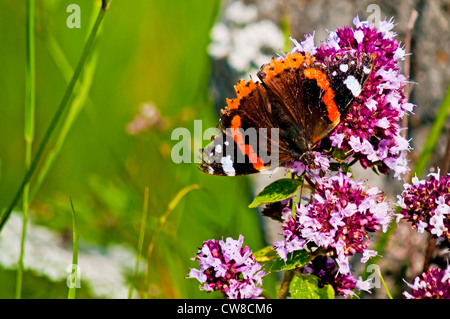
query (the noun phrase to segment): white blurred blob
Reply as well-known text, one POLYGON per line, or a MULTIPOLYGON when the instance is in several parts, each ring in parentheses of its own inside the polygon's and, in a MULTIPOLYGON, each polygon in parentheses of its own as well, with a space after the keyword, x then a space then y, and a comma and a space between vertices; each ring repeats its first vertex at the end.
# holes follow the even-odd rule
MULTIPOLYGON (((94 247, 87 249, 79 249, 78 262, 81 275, 81 285, 88 284, 90 293, 99 298, 127 298, 129 286, 124 274, 133 274, 135 263, 135 254, 134 250, 123 245, 116 245, 103 248, 94 247)), ((38 275, 45 276, 51 281, 58 282, 65 281, 70 274, 67 269, 72 263, 72 243, 65 244, 57 233, 45 227, 33 224, 29 222, 25 247, 24 268, 38 275)), ((0 265, 7 269, 17 269, 17 263, 19 258, 22 227, 22 216, 14 212, 0 234, 0 265)), ((145 266, 141 265, 140 269, 145 269, 145 266)))
POLYGON ((279 27, 270 20, 264 20, 256 21, 258 14, 257 8, 253 5, 246 5, 236 0, 228 6, 224 13, 223 21, 216 24, 211 31, 211 42, 208 48, 208 52, 214 59, 226 59, 229 65, 238 72, 247 73, 255 73, 263 63, 269 63, 271 57, 275 56, 283 48, 284 42, 284 37, 279 27))

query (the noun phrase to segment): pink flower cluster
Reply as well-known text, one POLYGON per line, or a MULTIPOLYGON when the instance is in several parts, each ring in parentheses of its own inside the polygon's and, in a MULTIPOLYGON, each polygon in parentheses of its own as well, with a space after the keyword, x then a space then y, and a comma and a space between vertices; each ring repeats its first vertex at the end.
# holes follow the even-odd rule
POLYGON ((274 243, 274 248, 282 259, 287 260, 289 253, 302 249, 323 248, 329 256, 333 256, 341 274, 350 274, 349 257, 357 253, 362 253, 362 262, 366 262, 369 258, 376 255, 375 251, 367 249, 369 242, 367 231, 386 230, 392 218, 389 206, 376 187, 369 188, 361 182, 354 181, 347 175, 340 173, 329 178, 323 179, 321 183, 317 183, 315 192, 312 196, 312 201, 306 205, 300 204, 293 215, 290 207, 286 206, 282 214, 284 222, 282 223, 284 240, 279 241, 274 243))
POLYGON ((343 150, 347 154, 351 154, 347 159, 357 158, 364 168, 377 167, 379 172, 386 173, 390 170, 394 171, 394 176, 401 180, 403 175, 409 171, 404 152, 410 149, 409 143, 401 134, 400 119, 408 113, 412 112, 413 105, 407 102, 403 92, 407 78, 399 72, 398 62, 406 57, 405 51, 394 38, 396 34, 391 31, 394 26, 393 20, 381 21, 378 29, 364 21, 360 21, 356 16, 353 21, 355 29, 348 27, 331 32, 326 42, 319 47, 315 47, 313 36, 308 35, 304 41, 300 43, 293 39, 295 45, 293 52, 308 52, 318 60, 323 61, 338 54, 343 55, 348 51, 371 54, 375 57, 372 71, 361 93, 350 109, 345 119, 323 142, 343 150))
POLYGON ((193 259, 198 261, 200 266, 199 270, 194 268, 190 270, 188 278, 194 278, 203 284, 202 289, 208 292, 215 291, 219 291, 225 295, 229 299, 253 299, 258 297, 262 292, 262 277, 267 274, 261 269, 262 267, 254 258, 251 251, 248 246, 243 246, 244 237, 240 235, 238 241, 229 237, 225 241, 221 240, 217 241, 213 239, 204 242, 198 253, 193 259))
POLYGON ((412 184, 405 184, 403 193, 398 198, 397 205, 402 209, 397 216, 397 222, 402 218, 410 222, 418 232, 423 233, 425 229, 436 237, 440 237, 445 236, 450 239, 450 173, 441 177, 439 169, 438 172, 429 174, 429 180, 419 180, 416 176, 412 180, 412 184))
POLYGON ((448 264, 446 269, 441 269, 434 267, 423 273, 419 276, 415 278, 414 283, 412 284, 407 283, 410 288, 412 289, 411 293, 407 292, 403 292, 404 296, 408 299, 450 299, 450 267, 448 264))

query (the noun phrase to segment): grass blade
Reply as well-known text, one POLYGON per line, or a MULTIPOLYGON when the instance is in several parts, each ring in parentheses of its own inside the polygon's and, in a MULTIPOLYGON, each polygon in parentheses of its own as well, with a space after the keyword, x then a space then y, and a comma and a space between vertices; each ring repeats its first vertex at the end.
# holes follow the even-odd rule
POLYGON ((449 86, 444 96, 443 100, 439 109, 437 113, 427 138, 423 149, 416 163, 411 175, 413 177, 415 173, 420 178, 424 172, 431 157, 434 151, 439 138, 442 132, 450 112, 450 86, 449 86))
POLYGON ((156 229, 152 235, 150 243, 148 247, 147 256, 147 268, 145 281, 149 286, 150 259, 152 255, 156 240, 159 234, 167 219, 171 213, 176 207, 184 196, 192 190, 197 189, 201 189, 201 186, 197 184, 193 184, 186 187, 181 190, 177 194, 170 202, 167 209, 164 213, 160 218, 156 229))
MULTIPOLYGON (((35 8, 35 4, 34 0, 27 0, 26 45, 26 77, 25 81, 26 85, 25 91, 25 120, 24 127, 25 149, 25 171, 29 170, 31 163, 32 144, 34 139, 35 121, 35 59, 34 30, 35 8)), ((29 181, 24 186, 22 204, 22 214, 23 212, 21 242, 16 281, 16 299, 21 299, 22 287, 24 264, 23 260, 24 258, 29 204, 29 181)))
POLYGON ((45 133, 43 139, 38 148, 29 168, 26 172, 21 184, 11 203, 0 218, 0 232, 1 232, 15 206, 22 196, 25 186, 30 180, 51 137, 57 125, 69 102, 77 82, 83 70, 88 57, 90 55, 94 40, 104 17, 109 1, 102 1, 102 7, 100 10, 95 23, 91 31, 77 66, 69 84, 58 108, 52 119, 50 124, 45 133))
POLYGON ((378 270, 378 274, 383 285, 387 294, 389 299, 393 299, 393 298, 388 288, 386 283, 385 282, 381 273, 380 269, 378 267, 377 272, 378 270))
POLYGON ((78 278, 79 274, 78 269, 78 233, 77 229, 75 212, 73 203, 71 197, 70 200, 72 211, 73 236, 73 246, 72 267, 72 271, 75 271, 74 276, 75 277, 71 277, 71 281, 69 286, 68 299, 75 299, 77 284, 80 278, 78 278))
MULTIPOLYGON (((59 133, 53 146, 48 153, 43 164, 40 169, 31 193, 31 200, 36 195, 45 179, 61 149, 67 137, 70 130, 87 101, 89 92, 93 81, 99 56, 99 51, 94 51, 89 60, 85 66, 82 78, 79 85, 76 88, 76 95, 70 105, 69 110, 59 133)), ((57 41, 50 37, 49 40, 50 46, 55 50, 59 49, 57 41)), ((65 67, 61 67, 61 69, 66 76, 69 82, 70 80, 71 68, 69 73, 65 72, 65 67)), ((61 56, 58 59, 59 60, 66 57, 61 55, 63 51, 58 51, 54 54, 61 56)))
POLYGON ((141 220, 141 224, 138 243, 138 248, 136 258, 136 262, 134 274, 133 281, 130 285, 128 297, 128 299, 132 299, 133 288, 136 282, 137 276, 138 276, 140 260, 142 252, 145 233, 146 223, 148 208, 148 192, 149 190, 147 186, 145 189, 143 206, 141 220))

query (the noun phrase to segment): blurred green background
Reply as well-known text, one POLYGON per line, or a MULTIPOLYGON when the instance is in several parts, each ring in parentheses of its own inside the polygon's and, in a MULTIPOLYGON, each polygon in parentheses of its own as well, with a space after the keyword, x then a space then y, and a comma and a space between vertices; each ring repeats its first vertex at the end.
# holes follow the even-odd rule
MULTIPOLYGON (((148 213, 142 260, 146 259, 147 248, 162 216, 177 193, 190 185, 197 184, 202 187, 186 194, 168 217, 157 237, 150 264, 150 288, 140 276, 135 292, 138 299, 148 287, 150 298, 205 298, 222 296, 199 291, 197 280, 185 279, 190 267, 199 267, 191 259, 205 240, 230 236, 237 239, 239 234, 245 234, 245 244, 255 251, 265 246, 257 212, 246 207, 252 199, 252 182, 245 177, 227 178, 207 176, 199 172, 193 164, 174 164, 171 159, 171 149, 178 141, 171 140, 171 131, 178 127, 187 127, 192 133, 194 119, 202 119, 204 128, 216 126, 218 117, 211 102, 209 92, 210 62, 206 49, 209 42, 209 34, 220 9, 220 1, 191 0, 187 1, 113 0, 106 14, 93 54, 97 59, 84 71, 93 73, 91 86, 81 112, 75 120, 59 153, 30 206, 30 222, 57 231, 67 249, 71 250, 72 225, 70 202, 71 196, 77 213, 81 252, 92 246, 126 245, 137 249, 145 186, 149 188, 148 213), (138 134, 128 134, 127 127, 146 102, 154 105, 161 114, 160 124, 138 134)), ((36 133, 32 151, 37 148, 64 93, 70 76, 78 61, 92 22, 99 10, 100 1, 46 0, 36 2, 36 133), (67 5, 77 3, 81 9, 81 28, 67 28, 66 21, 68 16, 67 5)), ((0 157, 1 163, 0 210, 9 205, 24 175, 24 136, 25 73, 26 69, 25 42, 26 9, 24 1, 0 0, 0 157)), ((67 298, 66 280, 52 281, 26 264, 22 294, 24 298, 67 298)), ((15 269, 0 265, 0 298, 15 298, 15 269)), ((61 131, 63 125, 59 125, 32 180, 32 190, 45 159, 61 131)), ((83 283, 83 264, 80 262, 82 288, 76 293, 79 298, 94 298, 88 283, 83 283)), ((272 283, 270 278, 266 282, 267 289, 272 283)), ((132 271, 124 277, 132 278, 132 271)), ((269 289, 268 297, 275 293, 269 289)))

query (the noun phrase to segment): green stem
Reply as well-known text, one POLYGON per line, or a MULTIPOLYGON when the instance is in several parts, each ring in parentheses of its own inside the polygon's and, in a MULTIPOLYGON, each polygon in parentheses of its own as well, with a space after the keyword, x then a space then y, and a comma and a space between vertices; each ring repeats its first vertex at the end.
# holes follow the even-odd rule
POLYGON ((136 257, 136 261, 133 281, 130 285, 128 297, 128 299, 131 299, 132 297, 133 292, 133 288, 136 283, 137 277, 138 276, 140 260, 142 252, 144 240, 148 207, 148 194, 149 190, 148 187, 145 187, 144 201, 143 206, 141 220, 141 224, 138 243, 138 249, 136 257))
POLYGON ((387 294, 389 299, 393 299, 393 298, 384 280, 380 270, 378 268, 378 274, 381 280, 387 294))
POLYGON ((73 250, 72 267, 72 271, 74 271, 74 278, 71 280, 68 293, 68 299, 75 299, 76 292, 78 280, 79 280, 78 275, 79 277, 78 266, 78 237, 79 237, 77 229, 76 220, 76 216, 74 207, 71 197, 70 200, 72 211, 73 236, 73 250))
MULTIPOLYGON (((26 40, 26 77, 25 81, 26 85, 25 110, 24 136, 25 140, 25 170, 29 170, 31 163, 32 144, 34 139, 35 97, 35 61, 34 28, 35 4, 34 0, 27 0, 26 40)), ((26 236, 29 202, 29 184, 28 182, 24 185, 22 207, 23 218, 20 251, 16 282, 16 299, 20 299, 22 294, 22 287, 24 264, 23 259, 24 259, 26 236)))
MULTIPOLYGON (((75 97, 68 107, 68 111, 60 130, 52 147, 48 152, 43 163, 40 168, 30 194, 30 200, 32 200, 41 187, 63 146, 70 130, 89 99, 89 93, 94 77, 99 54, 98 55, 98 50, 95 50, 86 63, 84 69, 83 74, 74 90, 75 97)), ((73 71, 66 57, 56 41, 50 34, 47 39, 47 45, 56 63, 62 71, 62 74, 69 84, 73 71)), ((96 21, 92 21, 91 25, 92 27, 96 21)))
POLYGON ((5 224, 10 216, 12 211, 21 197, 24 191, 26 185, 30 180, 49 141, 51 136, 57 125, 69 102, 76 84, 83 70, 86 61, 91 51, 93 44, 109 3, 109 1, 103 1, 101 10, 100 10, 96 21, 92 29, 72 78, 68 86, 61 102, 53 118, 35 155, 28 170, 27 170, 22 182, 17 192, 10 205, 2 215, 0 219, 0 232, 2 231, 5 224))
POLYGON ((163 215, 159 219, 157 227, 151 237, 147 252, 147 267, 145 275, 145 282, 147 285, 147 290, 143 297, 148 298, 148 292, 150 283, 149 279, 150 273, 150 264, 155 243, 157 238, 165 223, 169 216, 186 194, 193 190, 197 189, 201 189, 201 186, 197 184, 193 184, 184 188, 180 191, 177 194, 170 202, 166 210, 163 215))
POLYGON ((291 269, 293 270, 286 270, 284 273, 282 282, 280 288, 279 293, 277 297, 277 299, 286 299, 289 293, 289 290, 290 284, 294 276, 295 270, 291 269))

